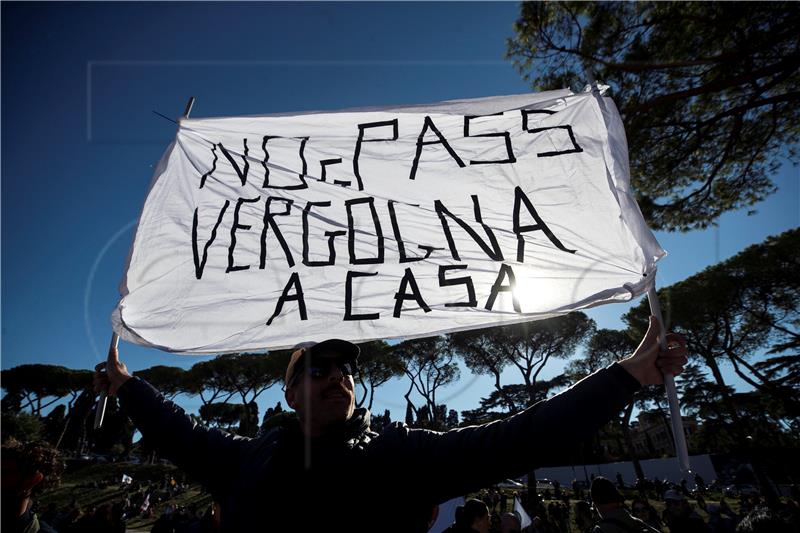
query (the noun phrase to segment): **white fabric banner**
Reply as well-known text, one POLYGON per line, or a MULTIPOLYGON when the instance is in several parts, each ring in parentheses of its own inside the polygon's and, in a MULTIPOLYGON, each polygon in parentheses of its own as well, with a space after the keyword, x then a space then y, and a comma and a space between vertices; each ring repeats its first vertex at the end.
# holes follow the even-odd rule
POLYGON ((426 106, 301 114, 181 120, 176 139, 158 165, 138 226, 121 289, 121 299, 112 316, 115 331, 125 340, 174 352, 211 353, 290 347, 299 342, 336 337, 354 341, 413 337, 544 318, 608 302, 627 301, 645 291, 664 252, 646 226, 630 191, 627 147, 623 127, 613 102, 597 93, 563 91, 447 102, 426 106))
POLYGON ((532 520, 525 510, 518 498, 514 497, 514 511, 518 516, 520 520, 521 524, 521 529, 525 529, 527 527, 532 524, 532 520))

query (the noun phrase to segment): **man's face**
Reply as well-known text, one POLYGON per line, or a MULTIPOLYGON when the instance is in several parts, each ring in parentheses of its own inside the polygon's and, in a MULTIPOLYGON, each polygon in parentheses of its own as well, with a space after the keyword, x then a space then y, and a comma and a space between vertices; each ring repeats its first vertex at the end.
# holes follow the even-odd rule
POLYGON ((288 405, 297 411, 298 415, 303 422, 317 433, 349 419, 353 415, 355 401, 353 376, 343 369, 339 359, 319 358, 308 358, 302 365, 299 377, 290 384, 286 391, 286 398, 288 405))
POLYGON ((3 512, 17 513, 13 508, 19 501, 29 496, 33 488, 43 480, 43 475, 37 471, 32 473, 23 471, 16 460, 9 460, 4 458, 2 461, 2 470, 0 475, 2 490, 0 490, 3 512))

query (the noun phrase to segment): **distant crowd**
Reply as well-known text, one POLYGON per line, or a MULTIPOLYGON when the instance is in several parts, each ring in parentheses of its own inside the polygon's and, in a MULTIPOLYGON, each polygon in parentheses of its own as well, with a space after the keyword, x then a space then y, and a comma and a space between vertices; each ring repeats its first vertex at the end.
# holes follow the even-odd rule
MULTIPOLYGON (((494 488, 483 491, 457 511, 455 523, 446 531, 452 533, 616 533, 622 530, 607 526, 599 514, 589 491, 576 484, 573 490, 564 490, 555 482, 553 490, 504 492, 494 488), (531 523, 522 528, 522 515, 514 510, 514 499, 519 501, 531 523), (476 524, 476 516, 486 524, 485 529, 476 524)), ((760 495, 741 495, 737 500, 736 511, 723 499, 718 503, 707 503, 701 491, 687 494, 685 488, 663 482, 657 485, 666 487, 661 500, 665 506, 662 512, 657 511, 655 504, 660 500, 638 495, 624 502, 626 511, 657 532, 686 533, 717 533, 762 532, 779 533, 800 532, 800 508, 797 504, 800 488, 795 485, 792 496, 770 505, 760 495)), ((75 504, 61 510, 49 505, 39 516, 59 533, 125 533, 127 521, 135 518, 156 519, 150 529, 151 533, 210 533, 219 531, 219 508, 214 502, 197 505, 178 505, 173 501, 186 491, 187 485, 169 477, 159 484, 131 485, 124 499, 81 510, 75 504)))
POLYGON ((641 480, 633 487, 626 487, 618 475, 617 486, 603 478, 593 479, 591 491, 585 490, 579 482, 573 481, 571 490, 562 489, 558 482, 552 482, 552 490, 514 492, 510 499, 495 488, 484 491, 457 509, 455 522, 446 533, 624 533, 628 531, 640 532, 701 533, 736 533, 743 532, 800 533, 800 485, 793 485, 789 498, 765 498, 757 494, 739 494, 736 512, 723 498, 717 503, 706 503, 707 487, 700 476, 696 476, 696 489, 690 492, 685 481, 679 485, 657 480, 641 480), (515 500, 519 501, 526 517, 511 507, 515 500), (633 498, 627 500, 621 495, 625 492, 634 493, 633 498), (654 504, 663 502, 663 511, 659 512, 654 504), (621 523, 618 516, 626 516, 631 519, 621 523))
MULTIPOLYGON (((719 502, 706 502, 709 488, 700 476, 695 477, 695 489, 690 492, 685 481, 678 485, 658 480, 640 480, 632 487, 627 487, 619 474, 615 484, 604 478, 594 478, 590 488, 576 481, 567 490, 554 481, 542 490, 516 490, 490 488, 470 499, 456 510, 455 522, 447 529, 448 533, 615 533, 630 531, 685 533, 781 533, 800 532, 800 486, 793 485, 789 496, 779 497, 774 494, 740 493, 735 505, 728 504, 723 496, 719 502)), ((4 531, 34 533, 124 533, 130 521, 136 520, 151 524, 152 533, 211 533, 219 531, 220 509, 209 497, 194 498, 189 505, 183 497, 189 487, 185 479, 167 475, 157 483, 140 483, 128 477, 89 484, 75 489, 104 490, 117 485, 118 491, 110 500, 81 508, 76 499, 61 508, 55 504, 39 507, 36 500, 42 489, 57 483, 63 466, 55 450, 38 444, 7 441, 2 450, 2 483, 4 531)))
POLYGON ((209 503, 186 505, 178 505, 179 497, 185 493, 189 487, 185 480, 179 481, 174 477, 167 475, 159 483, 141 483, 131 480, 107 480, 76 488, 102 490, 115 487, 121 489, 112 501, 81 507, 75 498, 69 505, 60 508, 53 503, 38 511, 39 519, 52 529, 60 533, 125 533, 129 520, 138 519, 149 522, 156 518, 151 531, 164 533, 177 531, 189 533, 210 532, 218 530, 218 521, 214 519, 213 505, 209 503))

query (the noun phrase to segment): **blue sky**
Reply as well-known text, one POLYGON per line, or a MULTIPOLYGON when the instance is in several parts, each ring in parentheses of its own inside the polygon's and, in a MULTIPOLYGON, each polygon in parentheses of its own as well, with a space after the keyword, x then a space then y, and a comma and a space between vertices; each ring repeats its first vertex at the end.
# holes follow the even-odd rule
MULTIPOLYGON (((103 358, 110 336, 109 314, 118 298, 117 286, 154 165, 175 134, 175 125, 151 112, 177 118, 191 95, 197 98, 192 117, 221 116, 414 103, 527 92, 528 88, 504 56, 506 38, 512 35, 517 3, 224 3, 45 3, 2 3, 2 369, 33 361, 90 369, 103 358)), ((800 192, 797 167, 785 165, 775 177, 779 192, 755 208, 755 216, 740 212, 724 215, 716 229, 685 234, 656 234, 669 255, 659 269, 660 285, 676 282, 769 236, 800 225, 800 192)), ((173 355, 124 343, 121 354, 132 371, 158 364, 188 367, 202 358, 173 355)), ((484 378, 474 379, 466 372, 459 383, 443 391, 439 397, 458 410, 474 408, 492 385, 484 378)), ((378 389, 375 411, 391 408, 395 418, 404 416, 405 379, 378 389)), ((613 305, 590 311, 600 327, 620 327, 619 317, 631 306, 613 305)), ((262 396, 261 406, 280 400, 278 388, 262 396)), ((180 403, 193 411, 200 400, 185 398, 180 403)), ((554 363, 546 374, 556 374, 561 367, 554 363)))

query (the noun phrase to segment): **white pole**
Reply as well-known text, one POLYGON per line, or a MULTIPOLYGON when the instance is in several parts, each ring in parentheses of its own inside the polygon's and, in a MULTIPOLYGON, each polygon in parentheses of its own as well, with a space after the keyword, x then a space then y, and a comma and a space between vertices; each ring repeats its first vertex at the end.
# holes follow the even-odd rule
MULTIPOLYGON (((96 404, 96 413, 94 423, 94 429, 99 429, 103 425, 105 411, 107 403, 107 391, 101 391, 96 404)), ((118 347, 119 337, 117 333, 113 331, 109 347, 109 353, 118 347)), ((96 366, 96 370, 99 370, 103 368, 104 363, 101 363, 96 366)))
MULTIPOLYGON (((690 468, 688 452, 682 421, 678 396, 673 375, 664 373, 664 382, 669 406, 673 438, 680 468, 685 477, 692 473, 690 468)), ((655 316, 661 326, 661 334, 658 339, 662 349, 666 349, 666 332, 656 291, 654 278, 648 292, 648 301, 650 306, 651 314, 655 316)), ((585 66, 585 73, 594 93, 597 94, 599 90, 589 64, 585 66)))
MULTIPOLYGON (((680 410, 679 402, 673 374, 664 374, 664 381, 670 412, 670 417, 674 443, 679 466, 683 474, 688 477, 692 473, 690 467, 688 451, 680 410)), ((655 279, 648 290, 648 300, 652 316, 655 316, 661 327, 661 333, 659 337, 659 342, 662 349, 667 349, 666 338, 665 339, 666 331, 661 312, 660 306, 655 287, 655 279)))
POLYGON ((187 103, 183 114, 183 118, 189 118, 189 116, 195 101, 195 97, 192 96, 187 103))
MULTIPOLYGON (((99 396, 96 405, 96 414, 94 424, 94 429, 99 429, 103 425, 105 411, 107 403, 107 391, 102 391, 99 396)), ((184 110, 183 118, 188 118, 195 101, 195 97, 191 96, 184 110)), ((113 349, 118 347, 119 337, 115 331, 112 335, 109 349, 109 353, 113 349)), ((96 370, 102 369, 102 362, 96 366, 96 370)))

